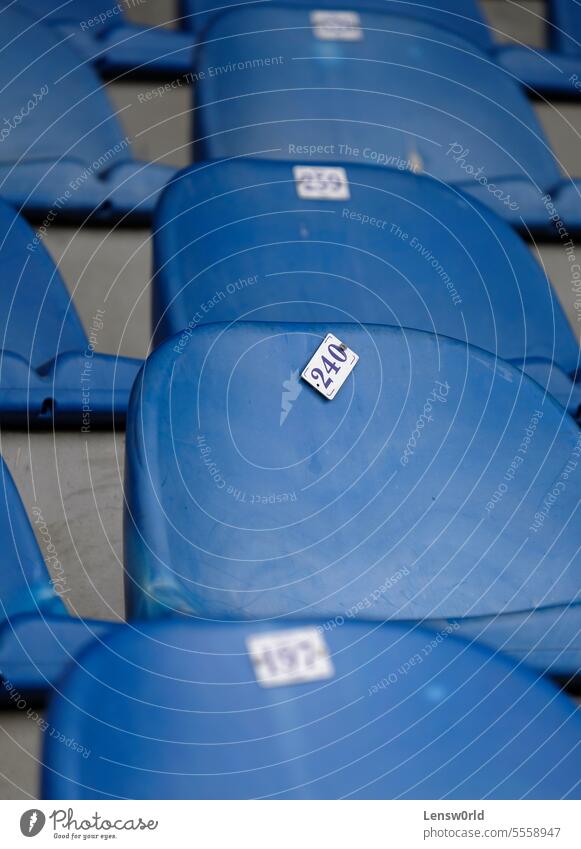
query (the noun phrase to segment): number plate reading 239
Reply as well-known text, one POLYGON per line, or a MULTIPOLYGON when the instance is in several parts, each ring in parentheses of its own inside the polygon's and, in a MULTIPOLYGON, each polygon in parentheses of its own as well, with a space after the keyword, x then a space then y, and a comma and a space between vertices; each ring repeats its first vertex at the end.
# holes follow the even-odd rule
POLYGON ((333 399, 359 360, 359 356, 351 350, 335 336, 329 332, 302 373, 302 378, 329 400, 333 399))

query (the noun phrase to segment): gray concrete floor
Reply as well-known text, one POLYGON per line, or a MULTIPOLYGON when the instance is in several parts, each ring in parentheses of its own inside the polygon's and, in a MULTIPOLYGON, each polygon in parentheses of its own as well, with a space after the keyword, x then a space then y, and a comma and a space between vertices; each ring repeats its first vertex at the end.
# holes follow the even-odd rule
MULTIPOLYGON (((14 476, 28 510, 39 505, 48 524, 71 590, 67 599, 75 615, 115 619, 123 616, 121 541, 123 449, 123 434, 91 434, 89 438, 68 434, 26 434, 4 431, 0 436, 0 448, 14 476)), ((149 351, 151 246, 148 230, 94 230, 52 226, 45 243, 60 269, 86 326, 97 308, 106 309, 105 324, 100 339, 103 350, 141 358, 149 351)), ((189 163, 190 91, 181 87, 152 103, 140 104, 137 94, 151 87, 151 83, 109 83, 108 91, 133 142, 134 155, 183 166, 189 163)), ((37 725, 22 713, 0 712, 0 800, 36 797, 41 734, 37 725)), ((581 129, 581 105, 539 104, 534 105, 565 172, 581 177, 580 133, 581 129)), ((544 43, 542 20, 544 4, 535 0, 519 3, 508 0, 486 0, 484 8, 501 41, 516 39, 540 46, 544 43)), ((581 328, 575 317, 566 259, 560 246, 543 246, 537 251, 577 333, 581 328)), ((158 23, 174 20, 173 4, 167 0, 152 0, 131 9, 130 16, 143 22, 158 23)))

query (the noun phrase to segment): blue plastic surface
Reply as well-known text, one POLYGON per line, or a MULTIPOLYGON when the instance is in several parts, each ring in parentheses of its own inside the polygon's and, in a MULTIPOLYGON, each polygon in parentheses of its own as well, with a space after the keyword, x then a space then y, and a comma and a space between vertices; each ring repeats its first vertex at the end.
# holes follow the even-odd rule
POLYGON ((267 321, 349 321, 406 326, 459 338, 486 349, 522 368, 545 386, 575 415, 581 404, 581 383, 573 382, 579 366, 579 348, 559 302, 538 262, 514 231, 480 204, 437 181, 390 169, 349 164, 345 166, 350 198, 341 200, 313 200, 299 197, 291 163, 250 160, 206 163, 179 173, 161 197, 154 225, 153 332, 157 344, 183 330, 189 333, 202 323, 242 320, 267 321))
MULTIPOLYGON (((581 432, 565 412, 526 375, 483 351, 445 337, 378 326, 239 323, 201 326, 189 337, 175 337, 151 355, 135 385, 128 413, 125 532, 126 600, 130 617, 158 617, 180 612, 208 619, 267 619, 308 615, 332 619, 339 616, 420 621, 529 614, 531 610, 568 606, 580 600, 581 432), (328 331, 334 333, 360 356, 359 364, 331 403, 298 376, 328 331)), ((542 659, 543 632, 537 628, 534 646, 542 659)))
POLYGON ((94 639, 99 638, 116 626, 110 622, 84 621, 70 616, 62 599, 62 582, 58 576, 52 579, 37 541, 30 521, 8 468, 0 456, 0 533, 3 543, 2 567, 0 571, 0 705, 10 706, 24 695, 42 695, 56 685, 66 667, 81 649, 94 639))
POLYGON ((0 466, 2 493, 0 499, 0 531, 3 542, 2 568, 0 570, 0 626, 13 617, 27 613, 37 614, 40 609, 47 614, 65 615, 65 607, 53 584, 17 489, 7 466, 0 456, 0 466))
POLYGON ((52 0, 19 0, 15 3, 4 0, 0 5, 0 22, 6 9, 16 6, 43 25, 51 25, 59 38, 66 38, 85 59, 95 63, 99 70, 109 76, 127 72, 145 75, 176 74, 189 72, 192 60, 192 39, 188 35, 158 27, 147 27, 126 21, 123 14, 124 4, 111 0, 66 0, 56 3, 52 0))
POLYGON ((567 683, 581 674, 581 611, 578 604, 537 609, 529 612, 501 615, 497 617, 469 618, 430 623, 439 630, 452 626, 458 635, 470 641, 475 640, 495 650, 510 654, 513 659, 556 677, 567 683))
POLYGON ((524 83, 533 91, 549 97, 561 96, 572 99, 581 97, 581 8, 575 0, 549 0, 545 3, 547 50, 524 44, 503 45, 495 51, 495 55, 500 64, 520 82, 524 83))
POLYGON ((14 706, 24 696, 42 696, 55 686, 70 662, 88 643, 110 631, 115 625, 110 622, 83 621, 69 616, 61 596, 62 585, 58 577, 52 579, 35 537, 32 527, 9 470, 0 456, 0 470, 2 493, 0 500, 0 531, 3 542, 3 556, 0 574, 0 706, 14 706))
POLYGON ((62 580, 57 576, 52 579, 37 541, 30 521, 8 468, 0 456, 0 533, 3 543, 2 567, 0 571, 0 706, 13 706, 24 695, 42 696, 55 686, 72 659, 90 642, 101 637, 115 627, 114 623, 81 620, 70 616, 62 599, 62 580))
MULTIPOLYGON (((540 49, 523 43, 507 45, 498 42, 477 4, 471 0, 445 0, 437 3, 400 0, 367 0, 354 4, 348 0, 325 0, 315 8, 358 12, 365 11, 399 15, 429 23, 452 32, 475 45, 495 59, 518 83, 541 95, 577 98, 581 90, 581 85, 577 85, 581 76, 581 13, 573 0, 550 0, 547 4, 549 10, 548 33, 551 50, 540 49)), ((207 37, 207 29, 214 19, 225 11, 233 9, 246 10, 251 13, 256 6, 270 6, 272 0, 259 0, 255 2, 228 0, 217 2, 210 0, 180 0, 181 25, 196 33, 202 41, 207 37)), ((288 0, 285 7, 315 9, 309 0, 288 0)))
MULTIPOLYGON (((581 230, 581 180, 575 179, 561 185, 553 201, 555 208, 559 215, 572 229, 577 231, 581 230)), ((577 274, 578 270, 576 266, 572 270, 573 282, 577 281, 577 274)), ((570 248, 570 244, 566 242, 566 247, 570 248)))
POLYGON ((46 720, 79 745, 77 752, 46 736, 43 760, 43 798, 54 799, 371 798, 376 799, 579 798, 580 768, 576 754, 581 720, 573 703, 546 682, 477 646, 467 646, 449 629, 438 634, 419 628, 351 622, 322 634, 334 668, 332 678, 266 688, 257 683, 247 644, 247 638, 281 631, 281 625, 187 623, 176 621, 122 627, 83 655, 62 684, 62 693, 53 700, 46 720))
MULTIPOLYGON (((350 0, 324 0, 313 5, 312 0, 289 0, 284 5, 294 8, 341 10, 346 11, 359 11, 364 10, 396 14, 432 23, 450 30, 485 49, 492 49, 493 43, 489 28, 475 0, 440 0, 436 3, 431 0, 379 0, 360 0, 355 4, 350 0)), ((179 0, 182 26, 204 36, 203 30, 215 16, 229 9, 250 7, 249 12, 257 5, 269 7, 271 0, 258 0, 258 3, 250 3, 246 0, 179 0)))
POLYGON ((547 7, 548 21, 549 25, 547 29, 549 40, 549 44, 552 50, 563 55, 581 58, 581 8, 578 3, 573 0, 548 0, 547 7))
POLYGON ((74 663, 81 652, 93 642, 98 641, 118 625, 112 622, 80 619, 65 614, 64 607, 60 616, 56 616, 42 607, 33 614, 12 617, 0 626, 0 706, 15 707, 19 699, 25 695, 45 699, 49 693, 59 686, 60 680, 69 666, 74 663))
MULTIPOLYGON (((362 39, 354 41, 318 39, 307 9, 258 5, 250 9, 226 12, 214 20, 197 52, 198 77, 194 105, 195 158, 203 160, 251 155, 271 159, 357 162, 420 171, 474 194, 509 221, 547 230, 548 216, 543 194, 556 191, 561 182, 560 171, 532 107, 518 83, 489 56, 458 36, 422 21, 361 11, 362 39)), ((581 215, 577 212, 572 228, 581 224, 581 215)))
POLYGON ((581 56, 576 57, 540 49, 526 45, 509 45, 500 47, 495 53, 496 60, 517 82, 527 87, 533 93, 551 98, 560 97, 567 99, 578 99, 581 93, 581 56))
POLYGON ((136 161, 131 157, 130 142, 123 132, 96 73, 58 33, 17 11, 11 6, 0 11, 0 47, 3 66, 6 70, 0 93, 0 108, 5 119, 0 132, 0 196, 49 224, 70 218, 79 219, 94 213, 96 220, 110 221, 119 219, 148 220, 152 214, 158 194, 175 170, 167 166, 136 161))
POLYGON ((0 313, 2 317, 0 343, 0 421, 6 424, 28 426, 56 423, 80 424, 87 427, 124 421, 131 388, 141 364, 139 360, 98 353, 95 343, 88 340, 72 300, 58 271, 42 243, 22 217, 0 201, 0 313))

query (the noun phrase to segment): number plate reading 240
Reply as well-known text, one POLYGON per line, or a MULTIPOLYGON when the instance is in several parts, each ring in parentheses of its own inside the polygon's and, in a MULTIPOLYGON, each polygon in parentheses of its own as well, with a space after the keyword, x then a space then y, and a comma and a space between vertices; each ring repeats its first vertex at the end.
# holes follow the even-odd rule
POLYGON ((323 635, 316 627, 267 632, 247 637, 247 646, 254 668, 258 683, 264 687, 273 687, 331 678, 334 674, 334 668, 323 635))
POLYGON ((359 357, 335 336, 329 332, 302 373, 302 378, 329 400, 333 399, 359 360, 359 357))

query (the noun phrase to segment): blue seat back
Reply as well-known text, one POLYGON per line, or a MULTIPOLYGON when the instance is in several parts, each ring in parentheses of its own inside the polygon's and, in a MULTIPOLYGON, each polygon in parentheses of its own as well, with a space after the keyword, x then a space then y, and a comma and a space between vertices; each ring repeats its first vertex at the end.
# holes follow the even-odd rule
POLYGON ((325 631, 325 623, 309 622, 290 629, 275 625, 195 624, 177 621, 120 628, 84 653, 65 679, 46 719, 76 744, 63 746, 56 736, 46 735, 43 762, 43 797, 50 799, 132 798, 136 799, 341 798, 579 798, 580 768, 576 753, 581 721, 573 704, 547 683, 489 654, 487 650, 458 641, 450 629, 438 633, 392 625, 371 626, 353 622, 325 631), (261 686, 269 663, 282 674, 273 686, 261 686))
POLYGON ((549 25, 547 29, 550 45, 553 50, 566 56, 581 57, 581 8, 578 3, 573 0, 548 0, 547 9, 549 25))
MULTIPOLYGON (((56 3, 51 0, 15 0, 19 9, 44 26, 50 26, 60 39, 72 45, 84 62, 94 64, 103 75, 116 77, 129 73, 147 77, 178 76, 190 73, 193 42, 191 34, 160 26, 145 26, 125 19, 124 13, 131 8, 131 3, 113 2, 109 0, 82 0, 78 4, 72 0, 56 3)), ((14 0, 0 0, 0 15, 14 6, 14 0)))
MULTIPOLYGON (((91 216, 103 221, 137 220, 149 223, 159 193, 176 169, 157 163, 139 163, 132 158, 130 139, 123 131, 91 62, 106 59, 108 68, 114 68, 117 58, 123 63, 123 32, 109 44, 112 53, 81 39, 82 29, 73 25, 73 33, 64 34, 57 28, 42 24, 11 6, 0 10, 0 56, 5 71, 0 92, 0 109, 5 117, 0 133, 0 196, 41 221, 45 227, 71 219, 84 220, 91 216), (82 48, 77 53, 71 42, 82 48), (85 46, 76 43, 75 35, 85 46)), ((142 30, 138 49, 127 51, 129 67, 154 64, 164 49, 147 30, 142 30)), ((180 55, 189 57, 188 37, 180 55)))
MULTIPOLYGON (((341 10, 364 10, 391 13, 426 21, 450 30, 485 49, 490 49, 493 44, 488 26, 475 0, 440 0, 437 5, 432 2, 407 2, 400 0, 365 0, 354 5, 350 0, 325 0, 314 5, 312 0, 289 0, 285 5, 294 8, 341 10)), ((183 27, 200 33, 204 39, 204 29, 216 14, 220 14, 229 7, 243 7, 257 5, 250 2, 234 2, 226 3, 222 0, 180 0, 179 4, 183 27)), ((259 4, 268 6, 272 0, 259 0, 259 4)))
POLYGON ((90 341, 86 336, 73 302, 57 269, 42 244, 42 240, 12 208, 0 201, 0 315, 2 319, 0 337, 0 419, 5 425, 27 426, 81 423, 88 433, 92 424, 97 426, 124 421, 130 391, 141 361, 98 352, 98 334, 104 325, 104 310, 93 315, 90 341))
POLYGON ((72 300, 61 276, 38 236, 33 231, 23 218, 7 205, 0 201, 0 312, 2 319, 2 330, 0 338, 0 349, 12 352, 25 360, 33 369, 38 369, 62 352, 83 350, 87 344, 86 336, 72 300))
MULTIPOLYGON (((63 614, 67 611, 53 584, 24 507, 9 470, 4 461, 0 457, 0 473, 2 490, 0 500, 0 530, 3 542, 2 568, 0 572, 0 626, 22 613, 63 614)), ((42 522, 42 515, 39 510, 34 521, 42 522)))
POLYGON ((157 343, 181 331, 190 332, 203 323, 241 320, 260 321, 349 321, 396 325, 437 332, 470 342, 517 364, 554 363, 569 376, 579 366, 579 348, 559 302, 538 262, 511 228, 476 202, 433 180, 391 169, 347 164, 342 170, 308 169, 299 164, 251 160, 207 163, 180 173, 164 193, 157 211, 154 231, 153 332, 157 343), (345 181, 326 191, 324 181, 340 175, 345 181), (299 179, 306 172, 310 182, 299 179))
POLYGON ((550 188, 560 180, 559 170, 530 104, 517 84, 478 48, 448 31, 418 20, 362 11, 354 40, 322 37, 309 9, 259 6, 226 13, 215 19, 197 53, 198 76, 195 105, 196 156, 203 160, 249 154, 265 158, 357 161, 365 164, 408 162, 410 167, 451 183, 480 187, 484 180, 498 184, 510 181, 550 188))
POLYGON ((125 533, 126 599, 130 616, 153 617, 182 612, 198 616, 252 619, 306 615, 332 618, 353 609, 363 617, 410 620, 440 617, 485 616, 578 601, 580 478, 574 473, 581 455, 581 433, 565 411, 524 374, 479 349, 433 334, 368 325, 239 323, 235 325, 206 325, 164 344, 148 359, 134 388, 128 416, 125 533), (359 364, 332 402, 301 381, 301 372, 329 331, 359 355, 359 364))
POLYGON ((125 136, 108 100, 99 77, 61 37, 46 26, 10 7, 0 12, 0 54, 5 72, 0 94, 1 113, 16 126, 3 128, 0 149, 0 165, 16 166, 41 160, 47 165, 50 160, 81 163, 101 175, 114 165, 131 159, 129 145, 123 143, 125 136))
POLYGON ((85 24, 86 28, 94 32, 102 32, 123 18, 122 12, 123 6, 107 0, 61 0, 57 3, 52 0, 18 0, 17 4, 6 2, 1 3, 3 15, 6 8, 16 5, 18 9, 45 24, 56 24, 72 22, 79 24, 85 24))

